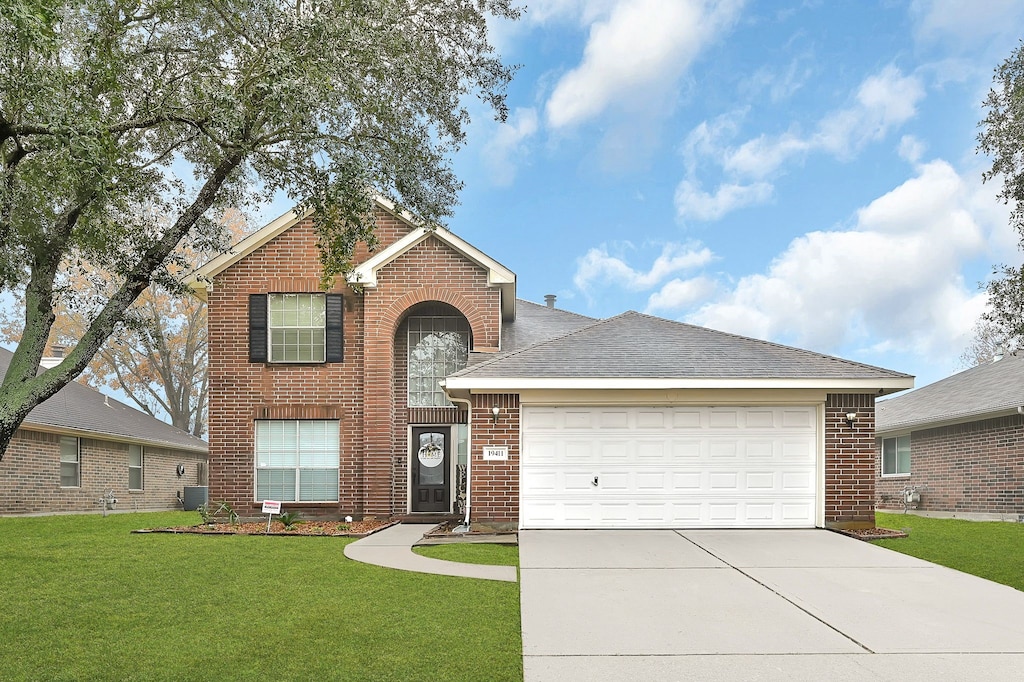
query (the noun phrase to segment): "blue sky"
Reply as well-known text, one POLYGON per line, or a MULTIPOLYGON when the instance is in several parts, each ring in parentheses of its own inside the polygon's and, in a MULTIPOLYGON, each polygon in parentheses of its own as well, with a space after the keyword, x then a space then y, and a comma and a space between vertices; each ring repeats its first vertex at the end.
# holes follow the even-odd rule
MULTIPOLYGON (((466 187, 448 227, 517 273, 519 297, 538 302, 555 292, 560 307, 598 318, 631 309, 827 353, 914 374, 919 387, 953 373, 986 301, 977 284, 989 276, 993 263, 1022 261, 1006 208, 996 198, 998 186, 980 183, 988 161, 974 152, 982 106, 994 69, 1024 38, 1024 4, 1016 0, 964 0, 763 2, 678 0, 532 0, 519 23, 494 22, 491 37, 507 61, 522 65, 509 91, 510 120, 498 125, 483 106, 474 104, 468 142, 453 162, 466 187)), ((274 205, 263 214, 274 218, 289 207, 274 205)))
POLYGON ((538 302, 555 292, 560 307, 600 318, 631 309, 832 354, 914 374, 919 387, 953 373, 986 301, 977 284, 988 277, 993 263, 1021 261, 1006 209, 996 198, 997 186, 980 182, 988 161, 975 153, 977 126, 994 69, 1017 46, 1024 23, 1024 3, 1010 1, 820 2, 700 2, 696 0, 534 0, 519 23, 495 23, 492 38, 507 61, 522 65, 509 91, 510 118, 498 125, 481 106, 454 166, 466 186, 449 227, 518 274, 519 297, 538 302))

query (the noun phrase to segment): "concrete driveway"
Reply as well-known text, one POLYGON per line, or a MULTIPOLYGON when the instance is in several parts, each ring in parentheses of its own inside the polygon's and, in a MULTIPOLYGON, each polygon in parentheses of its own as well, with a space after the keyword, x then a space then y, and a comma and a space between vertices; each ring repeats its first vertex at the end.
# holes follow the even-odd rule
POLYGON ((933 680, 1020 679, 1024 666, 1024 593, 1013 589, 824 530, 702 531, 523 531, 519 535, 525 682, 583 680, 933 680))

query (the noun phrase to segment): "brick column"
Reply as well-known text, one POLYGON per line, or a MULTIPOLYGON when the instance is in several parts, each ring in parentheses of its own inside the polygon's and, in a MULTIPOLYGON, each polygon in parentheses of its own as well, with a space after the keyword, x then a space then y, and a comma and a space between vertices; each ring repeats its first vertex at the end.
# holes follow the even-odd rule
POLYGON ((519 394, 495 394, 491 395, 476 395, 472 396, 470 459, 470 489, 471 521, 483 521, 512 524, 518 527, 519 513, 520 412, 519 394), (484 446, 506 446, 510 455, 507 461, 484 461, 482 455, 484 446), (492 410, 496 405, 500 410, 498 421, 494 422, 492 410))
POLYGON ((875 475, 875 394, 828 394, 825 406, 825 525, 831 528, 874 528, 875 475), (852 426, 847 424, 846 414, 854 411, 858 414, 852 426))

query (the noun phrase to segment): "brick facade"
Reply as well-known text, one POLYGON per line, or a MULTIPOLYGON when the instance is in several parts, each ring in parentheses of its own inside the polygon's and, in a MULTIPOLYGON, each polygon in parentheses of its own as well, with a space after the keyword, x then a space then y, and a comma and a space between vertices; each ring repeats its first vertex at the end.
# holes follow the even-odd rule
POLYGON ((129 490, 128 444, 92 438, 80 438, 80 486, 62 488, 60 476, 60 435, 19 428, 12 440, 0 468, 0 514, 32 514, 84 512, 102 512, 99 499, 112 489, 118 501, 116 509, 122 511, 144 511, 181 509, 175 494, 182 492, 184 486, 199 484, 199 468, 207 461, 204 454, 144 446, 143 467, 143 490, 129 490), (185 465, 185 474, 179 478, 176 471, 179 464, 185 465))
POLYGON ((844 528, 865 528, 874 526, 875 474, 875 396, 871 394, 828 394, 825 405, 825 527, 844 528), (847 424, 846 414, 854 411, 858 414, 852 426, 847 424))
MULTIPOLYGON (((487 271, 432 235, 383 267, 377 272, 377 285, 357 291, 339 280, 330 292, 344 295, 344 362, 296 366, 248 361, 248 298, 250 294, 319 291, 320 264, 311 219, 305 219, 220 273, 209 293, 210 385, 210 500, 227 500, 242 515, 258 514, 260 503, 255 499, 254 426, 255 419, 338 419, 340 432, 338 503, 289 503, 287 507, 311 514, 388 517, 408 512, 408 427, 412 424, 435 425, 465 422, 465 411, 456 408, 408 409, 405 377, 406 345, 403 322, 418 303, 443 302, 463 315, 470 326, 473 350, 496 351, 500 337, 500 291, 488 285, 487 271)), ((407 235, 410 226, 384 211, 377 212, 377 233, 382 249, 407 235)), ((355 257, 357 264, 370 256, 364 245, 358 246, 355 257)))
MULTIPOLYGON (((379 267, 374 285, 354 289, 339 280, 331 291, 344 296, 344 361, 335 363, 296 365, 250 362, 248 350, 248 301, 250 294, 319 292, 320 267, 312 221, 306 218, 227 266, 208 289, 210 357, 210 500, 227 500, 242 516, 258 516, 260 504, 255 498, 254 423, 257 419, 337 419, 340 439, 338 503, 288 503, 287 508, 311 514, 375 517, 404 516, 410 512, 410 428, 470 423, 470 499, 472 520, 517 524, 519 512, 520 407, 518 394, 474 394, 468 415, 464 403, 451 407, 412 408, 408 407, 407 320, 423 304, 463 315, 471 331, 471 348, 478 353, 500 350, 502 290, 488 284, 489 271, 433 234, 379 267), (508 461, 483 461, 482 448, 487 445, 508 447, 508 461), (490 409, 500 407, 500 417, 495 424, 490 409)), ((825 521, 828 526, 868 526, 874 523, 874 395, 830 394, 825 409, 825 521), (852 429, 846 425, 845 414, 857 410, 858 418, 852 429)), ((378 232, 382 248, 401 240, 412 228, 383 210, 378 213, 378 232)), ((363 244, 356 251, 356 264, 371 256, 363 244)))
POLYGON ((518 524, 519 509, 520 417, 521 413, 518 394, 473 395, 471 431, 472 436, 470 473, 471 511, 473 518, 512 524, 518 524), (508 461, 483 461, 483 446, 508 447, 508 461), (498 419, 495 423, 492 407, 499 407, 498 419))
POLYGON ((881 439, 876 440, 875 467, 877 475, 877 501, 880 508, 903 510, 902 491, 905 486, 923 486, 918 510, 954 514, 974 514, 1003 516, 1014 518, 1024 513, 1024 416, 1008 416, 911 432, 911 472, 909 476, 881 476, 881 439))

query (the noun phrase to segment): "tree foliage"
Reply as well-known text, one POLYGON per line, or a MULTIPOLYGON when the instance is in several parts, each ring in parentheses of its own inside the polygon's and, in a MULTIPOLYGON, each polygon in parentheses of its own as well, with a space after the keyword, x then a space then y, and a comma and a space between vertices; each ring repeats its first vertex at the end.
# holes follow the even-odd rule
POLYGON ((464 140, 470 94, 482 98, 500 119, 505 116, 504 89, 512 74, 487 42, 487 16, 517 16, 505 0, 110 0, 0 0, 0 292, 24 286, 25 330, 0 389, 0 456, 29 410, 82 372, 137 298, 153 282, 173 291, 182 241, 197 251, 224 247, 218 217, 228 205, 242 207, 282 192, 301 208, 314 207, 326 277, 347 272, 356 241, 374 242, 371 191, 379 191, 420 220, 439 223, 451 212, 459 186, 447 159, 464 140), (109 274, 110 296, 91 303, 87 329, 61 364, 36 376, 62 298, 77 306, 66 268, 80 265, 109 274), (151 215, 171 216, 166 224, 151 215))
MULTIPOLYGON (((995 70, 994 84, 984 103, 988 115, 981 121, 981 131, 978 136, 979 150, 992 157, 992 167, 982 175, 985 181, 1002 179, 1003 184, 998 196, 1011 207, 1011 222, 1021 235, 1020 247, 1024 250, 1024 42, 995 70)), ((1019 347, 1024 335, 1024 268, 1008 265, 998 265, 993 272, 994 278, 986 285, 991 307, 983 319, 1006 334, 1007 342, 1019 347)))
POLYGON ((992 362, 996 357, 1017 352, 1019 345, 1018 341, 1007 334, 1005 330, 992 321, 983 318, 975 324, 973 331, 974 336, 969 346, 964 350, 959 359, 959 366, 965 369, 992 362))

